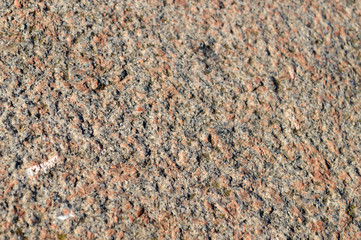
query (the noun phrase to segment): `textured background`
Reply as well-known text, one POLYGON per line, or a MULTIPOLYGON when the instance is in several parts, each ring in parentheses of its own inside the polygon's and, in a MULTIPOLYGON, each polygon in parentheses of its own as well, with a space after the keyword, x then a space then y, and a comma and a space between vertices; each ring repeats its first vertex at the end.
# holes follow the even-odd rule
POLYGON ((283 239, 361 239, 361 113, 361 40, 361 0, 305 1, 187 1, 183 0, 145 1, 30 1, 22 0, 8 1, 0 0, 0 239, 283 239), (46 162, 56 155, 61 161, 47 173, 41 172, 32 177, 26 174, 29 168, 46 162))

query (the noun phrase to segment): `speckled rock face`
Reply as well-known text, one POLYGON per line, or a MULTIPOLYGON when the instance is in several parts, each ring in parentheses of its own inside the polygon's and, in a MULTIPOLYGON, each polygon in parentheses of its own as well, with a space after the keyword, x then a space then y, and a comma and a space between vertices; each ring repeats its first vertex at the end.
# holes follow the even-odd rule
POLYGON ((276 239, 361 239, 361 34, 361 1, 350 0, 328 1, 239 1, 219 0, 187 1, 183 0, 145 1, 52 1, 2 0, 0 4, 0 239, 276 239))

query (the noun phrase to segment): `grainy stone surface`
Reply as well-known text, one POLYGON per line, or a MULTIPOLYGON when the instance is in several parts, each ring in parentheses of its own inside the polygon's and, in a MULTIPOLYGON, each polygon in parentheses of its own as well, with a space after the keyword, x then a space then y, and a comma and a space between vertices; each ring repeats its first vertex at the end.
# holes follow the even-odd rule
POLYGON ((361 239, 361 116, 360 112, 361 102, 361 1, 353 0, 327 1, 234 1, 225 0, 187 1, 183 0, 151 1, 51 1, 1 0, 0 8, 0 239, 361 239), (28 169, 36 169, 33 175, 27 173, 28 169))

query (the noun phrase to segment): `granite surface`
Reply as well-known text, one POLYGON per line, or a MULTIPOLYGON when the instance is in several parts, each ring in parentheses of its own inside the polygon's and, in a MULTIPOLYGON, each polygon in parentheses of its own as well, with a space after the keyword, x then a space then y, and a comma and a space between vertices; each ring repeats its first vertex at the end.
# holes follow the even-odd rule
POLYGON ((361 0, 301 1, 165 0, 161 1, 119 0, 36 1, 20 0, 10 1, 0 0, 0 239, 288 239, 361 239, 361 30, 361 0))

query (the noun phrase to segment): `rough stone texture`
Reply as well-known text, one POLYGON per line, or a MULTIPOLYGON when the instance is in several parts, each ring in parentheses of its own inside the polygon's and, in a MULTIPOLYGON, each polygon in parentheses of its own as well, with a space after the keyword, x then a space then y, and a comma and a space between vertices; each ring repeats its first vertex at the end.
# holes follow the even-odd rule
POLYGON ((188 1, 182 0, 138 1, 53 1, 1 0, 0 8, 0 239, 351 239, 361 239, 361 88, 361 1, 350 0, 330 1, 241 1, 219 0, 188 1), (35 176, 27 176, 26 170, 36 165, 42 166, 56 155, 61 160, 48 171, 41 171, 35 176))

